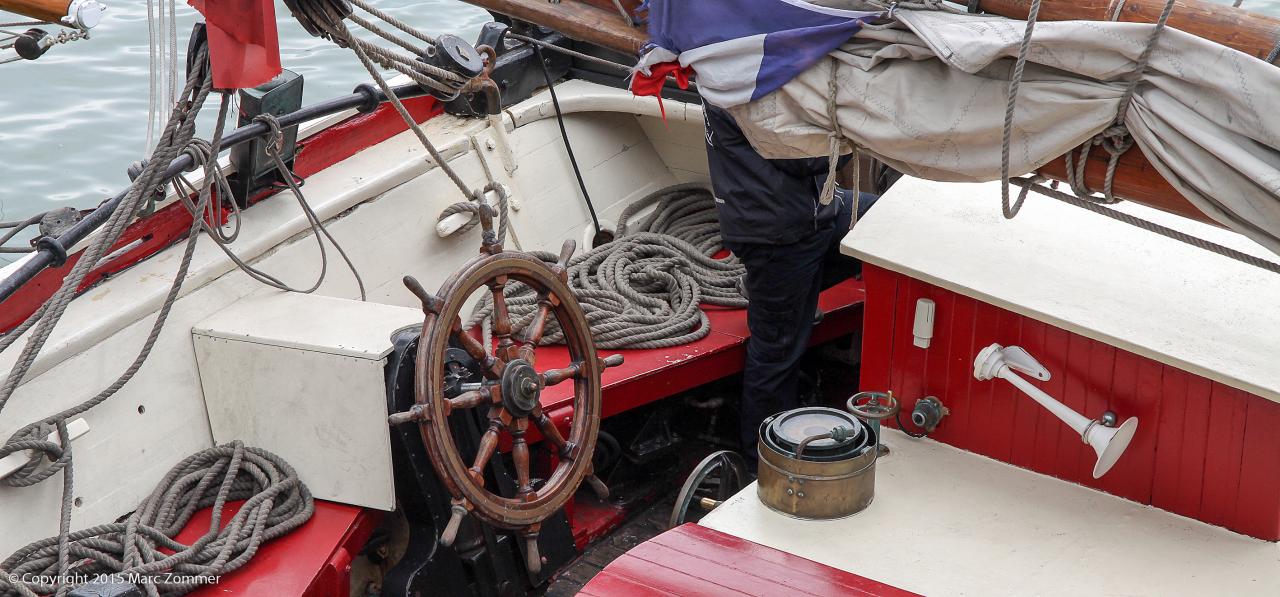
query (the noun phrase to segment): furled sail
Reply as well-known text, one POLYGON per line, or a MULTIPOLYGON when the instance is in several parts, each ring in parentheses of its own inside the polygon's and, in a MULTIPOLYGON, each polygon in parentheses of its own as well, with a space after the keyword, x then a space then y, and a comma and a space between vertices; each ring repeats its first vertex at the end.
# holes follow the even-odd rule
MULTIPOLYGON (((1000 178, 1004 116, 1012 71, 1027 22, 992 16, 898 8, 895 27, 862 27, 856 36, 769 93, 738 102, 704 92, 705 100, 730 109, 756 148, 768 157, 785 158, 826 155, 832 127, 828 101, 834 98, 839 131, 865 151, 909 174, 942 181, 982 181, 1000 178), (836 97, 828 91, 834 67, 836 97)), ((1280 115, 1266 99, 1280 94, 1280 69, 1252 56, 1174 29, 1167 29, 1159 37, 1122 124, 1155 167, 1187 200, 1213 219, 1280 254, 1280 115)), ((1027 173, 1097 137, 1114 124, 1117 108, 1156 25, 1124 22, 1065 21, 1038 23, 1031 39, 1011 136, 1010 172, 1027 173)), ((830 10, 796 0, 775 0, 789 5, 806 4, 816 11, 830 10)), ((863 2, 823 0, 846 7, 866 6, 863 2)), ((708 88, 703 73, 694 61, 701 89, 708 88)), ((697 58, 679 54, 681 64, 697 58)), ((787 48, 800 56, 806 49, 787 48)))

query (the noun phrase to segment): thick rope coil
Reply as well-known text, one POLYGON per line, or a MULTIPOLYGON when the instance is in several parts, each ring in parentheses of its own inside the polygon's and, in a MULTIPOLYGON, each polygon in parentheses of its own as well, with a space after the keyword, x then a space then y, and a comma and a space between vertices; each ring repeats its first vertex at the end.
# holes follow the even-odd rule
MULTIPOLYGON (((575 257, 569 264, 569 284, 584 310, 596 344, 602 348, 663 348, 699 340, 711 330, 702 305, 744 307, 748 301, 741 295, 738 283, 746 271, 736 258, 712 259, 722 246, 712 194, 701 185, 691 184, 662 189, 628 206, 619 217, 618 239, 575 257), (639 224, 631 225, 630 219, 651 205, 654 211, 639 224)), ((520 331, 531 322, 538 307, 536 294, 524 284, 510 283, 503 292, 515 331, 520 331)), ((486 295, 475 309, 468 325, 484 325, 492 311, 492 299, 486 295)), ((563 335, 554 319, 548 323, 542 344, 563 343, 563 335)), ((534 256, 552 265, 558 256, 547 252, 533 252, 534 256)))
MULTIPOLYGON (((0 411, 22 381, 86 276, 114 244, 145 203, 163 183, 163 170, 193 137, 197 113, 213 87, 207 67, 193 70, 149 161, 145 164, 130 190, 76 263, 52 298, 33 315, 8 334, 0 338, 0 352, 8 348, 28 331, 32 332, 0 390, 0 411)), ((56 558, 44 568, 66 578, 71 567, 69 544, 74 477, 72 463, 72 448, 66 422, 111 397, 135 375, 151 352, 184 280, 194 252, 196 238, 204 220, 194 217, 179 269, 146 340, 132 363, 112 384, 94 396, 70 408, 20 429, 0 449, 0 458, 18 452, 28 445, 35 450, 34 457, 18 471, 4 480, 6 484, 20 486, 37 483, 62 470, 63 479, 56 558), (55 448, 45 439, 51 428, 57 431, 58 443, 55 448)), ((214 152, 219 146, 228 103, 225 95, 213 144, 214 152)), ((206 65, 207 47, 200 47, 196 53, 196 64, 206 65)), ((66 584, 53 588, 57 597, 65 595, 72 587, 66 584)), ((31 589, 22 586, 12 590, 25 597, 34 595, 31 589)), ((194 213, 203 214, 208 196, 206 192, 194 213)), ((206 190, 212 182, 210 178, 205 184, 206 190)))
POLYGON ((73 586, 26 582, 22 578, 79 577, 113 574, 142 579, 141 587, 151 596, 171 596, 187 594, 246 564, 262 545, 303 525, 314 513, 313 497, 290 464, 268 451, 235 442, 195 453, 172 468, 139 507, 122 522, 106 524, 33 542, 0 563, 0 597, 63 593, 73 586), (212 507, 210 531, 188 546, 174 539, 199 510, 212 507), (244 500, 238 511, 224 522, 227 502, 244 500), (59 566, 68 557, 75 562, 68 567, 59 566))

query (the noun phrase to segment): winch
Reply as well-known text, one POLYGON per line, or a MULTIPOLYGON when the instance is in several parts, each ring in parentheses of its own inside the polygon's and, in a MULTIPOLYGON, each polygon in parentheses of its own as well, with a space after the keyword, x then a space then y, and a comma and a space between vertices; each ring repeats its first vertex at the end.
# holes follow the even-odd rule
POLYGON ((865 509, 874 498, 874 476, 877 453, 878 435, 866 421, 837 409, 822 407, 807 407, 784 412, 766 419, 760 426, 758 497, 769 508, 789 516, 808 519, 829 519, 846 517, 865 509))

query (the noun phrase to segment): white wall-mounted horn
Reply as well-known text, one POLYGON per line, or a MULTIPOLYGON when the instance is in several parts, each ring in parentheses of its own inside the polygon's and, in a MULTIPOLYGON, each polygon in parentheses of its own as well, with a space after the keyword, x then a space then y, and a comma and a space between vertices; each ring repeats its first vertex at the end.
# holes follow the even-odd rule
POLYGON ((1127 419, 1117 427, 1109 427, 1101 420, 1089 419, 1063 404, 1018 375, 1013 371, 1019 371, 1042 381, 1050 380, 1050 372, 1025 350, 1018 346, 1003 347, 998 344, 993 344, 980 351, 975 360, 974 377, 983 382, 997 377, 1004 379, 1029 396, 1081 435, 1083 442, 1095 450, 1098 458, 1092 474, 1096 480, 1108 472, 1121 456, 1130 443, 1136 431, 1138 421, 1136 417, 1127 419))

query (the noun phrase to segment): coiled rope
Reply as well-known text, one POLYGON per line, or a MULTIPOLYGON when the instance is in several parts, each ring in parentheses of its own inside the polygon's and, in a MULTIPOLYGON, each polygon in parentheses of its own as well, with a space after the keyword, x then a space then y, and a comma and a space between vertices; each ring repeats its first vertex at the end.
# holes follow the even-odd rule
MULTIPOLYGON (((212 89, 212 79, 207 68, 195 68, 191 74, 164 130, 150 159, 119 206, 104 225, 104 231, 91 242, 55 294, 37 312, 0 340, 0 351, 5 350, 32 328, 32 333, 0 390, 0 412, 24 377, 86 276, 114 244, 144 204, 162 183, 163 169, 193 137, 197 112, 212 89)), ((70 567, 69 544, 74 477, 72 466, 72 448, 67 427, 67 420, 94 407, 113 395, 131 379, 148 357, 180 288, 194 251, 196 237, 203 220, 197 216, 193 221, 183 258, 176 277, 147 338, 134 361, 110 386, 84 402, 20 429, 0 447, 0 458, 30 449, 34 455, 24 466, 3 481, 6 485, 22 487, 41 482, 59 471, 63 471, 63 481, 55 571, 64 580, 70 567), (54 444, 45 438, 55 431, 60 441, 54 444)), ((196 52, 196 64, 207 66, 208 48, 202 45, 196 52)), ((72 588, 70 584, 59 582, 54 595, 61 597, 72 588)), ((220 141, 220 125, 213 142, 216 149, 220 141)), ((195 212, 202 213, 205 207, 202 203, 195 212)), ((29 589, 20 595, 34 595, 29 589)), ((225 102, 221 120, 225 120, 225 102)))
MULTIPOLYGON (((172 564, 201 560, 217 541, 211 534, 182 555, 157 557, 137 535, 137 524, 127 527, 120 558, 111 555, 112 541, 90 536, 94 530, 70 533, 74 481, 72 448, 66 422, 110 398, 132 379, 149 357, 187 276, 200 232, 217 225, 217 210, 210 208, 213 184, 226 185, 216 164, 230 102, 228 94, 223 94, 212 142, 205 143, 193 137, 198 112, 212 89, 207 47, 201 46, 195 53, 196 64, 175 107, 150 159, 146 161, 132 187, 104 226, 104 231, 91 242, 52 298, 21 325, 0 338, 1 352, 34 327, 31 335, 0 390, 0 412, 26 374, 84 279, 163 183, 163 168, 184 150, 205 166, 205 179, 194 203, 183 193, 182 202, 193 216, 180 264, 149 333, 134 360, 114 382, 94 396, 56 414, 19 429, 0 448, 0 457, 31 450, 29 461, 2 483, 20 488, 42 482, 62 470, 63 482, 58 535, 20 552, 0 566, 10 572, 40 570, 61 579, 56 584, 35 589, 23 582, 12 583, 7 574, 0 574, 0 596, 19 595, 34 597, 36 590, 62 597, 72 588, 70 570, 81 571, 87 563, 70 561, 72 557, 90 556, 110 570, 149 573, 170 569, 172 564), (77 537, 91 539, 77 548, 77 537), (58 442, 47 441, 50 434, 57 434, 58 442), (24 562, 28 556, 35 558, 37 563, 24 562)), ((220 574, 242 564, 253 555, 261 541, 277 536, 264 531, 274 495, 297 484, 288 482, 279 490, 269 490, 266 508, 248 527, 234 521, 229 531, 235 543, 221 543, 215 558, 206 562, 201 574, 220 574)), ((164 501, 183 494, 184 486, 161 483, 164 501)), ((146 534, 164 549, 179 550, 183 546, 150 533, 146 534)), ((178 583, 165 594, 180 594, 198 586, 178 583)), ((218 512, 228 496, 244 488, 240 482, 216 501, 218 512)), ((238 447, 230 470, 240 471, 241 451, 238 447)), ((257 479, 270 479, 273 485, 281 475, 251 474, 257 479)), ((305 496, 305 521, 311 510, 309 494, 305 496)), ((297 524, 278 524, 282 534, 297 524)), ((155 586, 145 586, 150 595, 159 595, 155 586)), ((257 505, 247 504, 246 509, 256 511, 257 505)), ((222 236, 209 232, 216 242, 222 236)), ((203 482, 198 487, 202 492, 208 485, 203 482)), ((162 508, 163 517, 172 513, 162 508)))
MULTIPOLYGON (((582 306, 597 346, 608 349, 670 347, 696 341, 710 333, 709 321, 701 305, 743 308, 748 303, 739 290, 739 280, 746 271, 736 257, 712 258, 723 248, 712 193, 700 184, 684 184, 660 190, 628 206, 619 217, 618 239, 575 257, 569 264, 569 284, 582 306), (628 224, 634 216, 651 205, 654 211, 636 226, 628 224)), ((536 293, 522 283, 509 283, 504 292, 514 331, 519 332, 533 320, 538 305, 536 293)), ((492 298, 486 295, 474 310, 469 324, 485 327, 492 313, 492 298)), ((563 335, 555 321, 549 321, 541 344, 563 343, 563 335)), ((530 252, 548 264, 556 263, 557 255, 548 252, 530 252)))
POLYGON ((182 596, 246 564, 263 544, 296 529, 312 517, 315 508, 312 495, 288 463, 268 451, 235 442, 195 453, 171 469, 139 507, 124 520, 30 543, 0 563, 0 597, 34 597, 52 593, 63 594, 68 587, 38 581, 54 577, 91 577, 101 574, 119 574, 131 581, 138 580, 149 596, 182 596), (188 546, 174 539, 199 509, 212 508, 209 531, 188 546), (244 500, 238 511, 227 519, 227 502, 244 500), (69 566, 65 563, 68 556, 76 561, 69 566))

